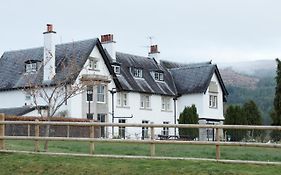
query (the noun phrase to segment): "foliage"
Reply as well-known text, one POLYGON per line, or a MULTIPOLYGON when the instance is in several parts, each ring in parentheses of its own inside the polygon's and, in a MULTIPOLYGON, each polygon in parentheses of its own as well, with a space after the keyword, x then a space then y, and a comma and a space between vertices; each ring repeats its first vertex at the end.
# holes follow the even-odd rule
MULTIPOLYGON (((262 125, 262 118, 259 110, 257 106, 254 101, 250 100, 250 101, 244 103, 244 104, 242 108, 243 116, 245 117, 247 121, 247 125, 262 125)), ((261 136, 263 132, 260 130, 255 130, 257 131, 252 130, 248 132, 251 138, 256 138, 261 136)))
MULTIPOLYGON (((275 92, 274 103, 274 109, 272 113, 271 112, 272 125, 279 126, 281 125, 281 62, 277 57, 276 61, 277 63, 276 78, 275 76, 276 84, 275 92)), ((280 131, 272 131, 271 136, 271 137, 274 141, 278 141, 281 140, 281 135, 280 131)))
MULTIPOLYGON (((179 124, 198 124, 198 117, 197 110, 194 104, 190 107, 185 107, 183 111, 180 115, 179 120, 179 124)), ((193 139, 198 138, 198 135, 199 133, 197 128, 179 128, 179 134, 181 138, 185 138, 193 140, 193 139)))
MULTIPOLYGON (((236 106, 230 105, 226 111, 224 124, 229 125, 245 125, 247 124, 247 120, 244 116, 243 114, 243 110, 240 106, 236 106)), ((228 136, 230 136, 230 140, 233 141, 240 141, 246 137, 247 132, 246 130, 242 130, 226 129, 225 131, 228 136)))

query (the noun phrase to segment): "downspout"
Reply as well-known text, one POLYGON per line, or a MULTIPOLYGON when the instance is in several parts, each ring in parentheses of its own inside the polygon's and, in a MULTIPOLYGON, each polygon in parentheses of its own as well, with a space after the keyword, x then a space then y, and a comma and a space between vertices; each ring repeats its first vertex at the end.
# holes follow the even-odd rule
MULTIPOLYGON (((173 98, 174 104, 174 124, 177 124, 177 119, 176 121, 177 116, 176 105, 177 97, 175 97, 173 98)), ((174 131, 174 136, 176 136, 176 132, 177 128, 175 126, 174 131)))

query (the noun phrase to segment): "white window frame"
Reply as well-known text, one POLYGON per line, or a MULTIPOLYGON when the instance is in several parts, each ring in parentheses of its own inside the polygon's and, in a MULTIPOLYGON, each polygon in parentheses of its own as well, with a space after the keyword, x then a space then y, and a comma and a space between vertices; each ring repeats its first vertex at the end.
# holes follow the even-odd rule
MULTIPOLYGON (((148 129, 148 127, 142 127, 142 139, 149 138, 148 129)), ((149 124, 149 120, 142 120, 142 124, 149 124)))
POLYGON ((132 68, 131 70, 133 71, 131 71, 134 77, 139 78, 143 78, 143 70, 139 68, 132 68))
POLYGON ((161 99, 161 110, 164 111, 171 111, 171 98, 170 97, 166 97, 162 96, 161 99))
MULTIPOLYGON (((119 126, 118 133, 119 137, 125 139, 126 137, 126 127, 122 126, 119 126)), ((126 123, 126 119, 120 119, 119 118, 118 123, 126 123)))
POLYGON ((141 94, 140 99, 140 108, 143 109, 151 109, 151 95, 147 95, 141 94))
POLYGON ((120 66, 116 65, 113 65, 113 67, 115 74, 120 74, 121 70, 120 66))
POLYGON ((209 97, 209 108, 218 108, 218 96, 214 94, 210 94, 209 97))
POLYGON ((164 74, 161 72, 153 72, 153 75, 152 73, 154 80, 159 81, 164 81, 164 74))
MULTIPOLYGON (((160 133, 164 136, 169 136, 169 127, 163 127, 162 133, 160 133)), ((167 121, 163 121, 163 124, 169 124, 169 122, 167 121)))
POLYGON ((99 68, 98 63, 98 59, 93 57, 90 57, 89 60, 89 70, 98 70, 98 66, 99 68))
POLYGON ((106 103, 106 95, 105 90, 106 92, 106 86, 104 84, 101 84, 97 85, 97 102, 100 103, 106 103), (101 88, 103 89, 100 89, 101 88))
POLYGON ((128 93, 124 92, 118 92, 117 95, 117 106, 120 107, 129 107, 128 98, 128 93))
POLYGON ((37 63, 26 63, 25 66, 25 72, 27 73, 36 72, 37 70, 37 63))

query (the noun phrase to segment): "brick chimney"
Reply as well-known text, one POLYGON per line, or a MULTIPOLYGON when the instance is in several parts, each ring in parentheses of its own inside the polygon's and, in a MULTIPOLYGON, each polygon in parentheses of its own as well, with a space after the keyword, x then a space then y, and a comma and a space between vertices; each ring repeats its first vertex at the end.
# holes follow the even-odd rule
POLYGON ((115 45, 116 43, 113 39, 113 34, 104 34, 106 35, 101 35, 101 43, 103 47, 109 54, 113 60, 113 62, 116 62, 116 54, 115 45))
POLYGON ((148 57, 156 60, 158 64, 159 62, 160 52, 158 50, 158 46, 156 45, 151 45, 150 48, 150 50, 148 54, 148 57))
POLYGON ((53 77, 54 77, 56 72, 55 71, 55 45, 53 40, 56 33, 53 29, 53 25, 51 24, 47 24, 47 31, 43 33, 44 37, 44 56, 43 60, 44 68, 43 77, 43 81, 51 81, 53 77))

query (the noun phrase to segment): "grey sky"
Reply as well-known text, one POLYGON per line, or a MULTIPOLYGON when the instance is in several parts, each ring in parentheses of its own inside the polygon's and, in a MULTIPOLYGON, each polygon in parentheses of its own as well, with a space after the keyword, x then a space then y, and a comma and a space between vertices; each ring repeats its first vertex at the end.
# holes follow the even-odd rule
POLYGON ((42 46, 43 40, 42 32, 45 30, 46 23, 53 23, 58 36, 58 42, 66 42, 91 38, 98 37, 102 34, 113 33, 114 37, 117 42, 117 50, 119 51, 141 55, 147 55, 147 47, 149 44, 148 36, 153 36, 153 44, 158 44, 162 59, 189 62, 205 61, 211 59, 215 62, 228 62, 246 60, 269 59, 273 59, 281 56, 281 1, 277 0, 184 0, 85 0, 76 1, 72 0, 49 0, 45 1, 37 0, 9 0, 0 2, 0 19, 1 23, 0 34, 0 54, 6 51, 42 46))

